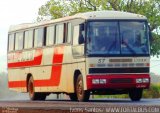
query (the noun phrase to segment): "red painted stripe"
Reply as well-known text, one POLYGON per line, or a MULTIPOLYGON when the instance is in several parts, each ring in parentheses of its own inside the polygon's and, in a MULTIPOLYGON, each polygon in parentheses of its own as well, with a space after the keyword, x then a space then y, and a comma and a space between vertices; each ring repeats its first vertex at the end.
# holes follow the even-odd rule
POLYGON ((52 61, 53 65, 52 67, 51 78, 48 80, 35 80, 34 83, 35 81, 35 85, 36 87, 43 86, 59 86, 61 74, 62 69, 63 55, 64 51, 64 47, 62 46, 63 47, 58 47, 54 49, 53 62, 52 61))
POLYGON ((9 88, 22 87, 26 87, 26 81, 10 81, 9 80, 8 85, 9 88))
MULTIPOLYGON (((63 58, 64 48, 63 46, 61 47, 57 47, 54 49, 53 62, 52 60, 53 65, 52 67, 51 78, 47 80, 34 80, 35 87, 39 87, 42 86, 40 87, 53 86, 59 86, 61 76, 62 66, 63 58)), ((12 81, 13 82, 9 81, 9 86, 10 88, 17 87, 26 87, 26 81, 12 81), (22 85, 21 86, 21 82, 24 84, 22 85)))
MULTIPOLYGON (((20 68, 18 67, 31 66, 40 65, 42 60, 42 50, 36 50, 35 54, 34 59, 30 61, 16 62, 12 63, 8 63, 8 68, 13 68, 17 67, 20 68)), ((17 55, 18 55, 18 54, 17 53, 17 55)))

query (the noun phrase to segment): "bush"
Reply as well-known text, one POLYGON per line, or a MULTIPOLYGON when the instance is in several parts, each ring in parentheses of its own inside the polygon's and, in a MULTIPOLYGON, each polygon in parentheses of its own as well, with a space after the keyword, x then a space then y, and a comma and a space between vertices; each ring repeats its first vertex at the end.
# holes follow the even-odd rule
POLYGON ((160 84, 151 84, 150 88, 145 90, 144 90, 143 94, 143 98, 160 98, 160 84))

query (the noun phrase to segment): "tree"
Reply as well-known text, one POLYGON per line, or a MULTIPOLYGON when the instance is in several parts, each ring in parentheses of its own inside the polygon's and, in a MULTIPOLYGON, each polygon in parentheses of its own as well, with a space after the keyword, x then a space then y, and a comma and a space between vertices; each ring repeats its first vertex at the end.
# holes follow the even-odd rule
POLYGON ((158 35, 158 32, 155 32, 159 29, 160 31, 160 0, 50 0, 44 5, 39 8, 39 12, 38 13, 39 15, 37 19, 39 21, 48 19, 54 19, 66 16, 71 15, 78 13, 91 11, 106 10, 113 10, 124 11, 134 13, 141 14, 147 17, 150 25, 151 30, 153 33, 153 41, 152 45, 151 50, 152 55, 159 55, 160 53, 160 35, 158 35))

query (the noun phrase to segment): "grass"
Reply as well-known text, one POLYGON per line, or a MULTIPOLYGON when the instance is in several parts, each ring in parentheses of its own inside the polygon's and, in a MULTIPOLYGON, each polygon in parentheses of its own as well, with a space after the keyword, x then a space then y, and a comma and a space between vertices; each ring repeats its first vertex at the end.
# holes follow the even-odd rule
MULTIPOLYGON (((160 98, 160 84, 151 84, 150 88, 149 89, 145 89, 143 92, 143 98, 160 98)), ((120 95, 95 95, 94 98, 129 98, 128 94, 122 94, 120 95)))
POLYGON ((160 84, 151 84, 150 88, 148 89, 150 90, 144 90, 143 94, 143 98, 160 98, 160 84))

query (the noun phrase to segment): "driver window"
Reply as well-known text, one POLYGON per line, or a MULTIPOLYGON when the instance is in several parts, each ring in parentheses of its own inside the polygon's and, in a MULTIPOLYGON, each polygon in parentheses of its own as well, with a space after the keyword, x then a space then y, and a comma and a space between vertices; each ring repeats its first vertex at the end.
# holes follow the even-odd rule
POLYGON ((79 35, 80 33, 79 38, 79 44, 83 44, 84 42, 85 33, 84 30, 84 24, 81 24, 80 27, 80 31, 79 35))
POLYGON ((140 30, 142 31, 138 31, 134 34, 136 34, 135 38, 135 42, 136 42, 140 45, 142 45, 146 43, 145 32, 145 31, 140 30))
POLYGON ((139 31, 138 30, 135 34, 135 38, 134 45, 136 46, 140 46, 141 44, 141 35, 139 31))
POLYGON ((75 26, 74 25, 73 32, 73 45, 79 45, 84 43, 84 36, 85 38, 84 34, 85 36, 84 28, 84 24, 79 25, 75 26))

